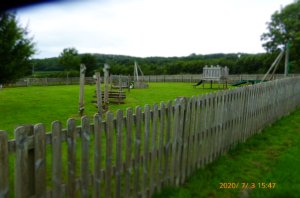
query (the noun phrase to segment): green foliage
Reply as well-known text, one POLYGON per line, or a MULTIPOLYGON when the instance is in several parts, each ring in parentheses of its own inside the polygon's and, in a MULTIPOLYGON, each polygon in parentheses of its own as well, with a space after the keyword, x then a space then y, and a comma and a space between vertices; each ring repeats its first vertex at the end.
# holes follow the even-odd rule
POLYGON ((64 70, 79 70, 80 62, 80 58, 78 54, 78 51, 74 48, 65 48, 61 53, 59 56, 59 63, 64 66, 64 70))
POLYGON ((286 45, 290 42, 290 58, 292 63, 292 72, 300 72, 300 52, 299 54, 300 48, 300 1, 297 0, 293 3, 288 5, 281 10, 274 13, 271 17, 271 22, 268 23, 268 32, 262 34, 261 39, 266 42, 263 45, 266 50, 270 52, 278 51, 278 49, 282 49, 287 47, 286 45))
POLYGON ((34 66, 34 70, 37 71, 62 71, 64 70, 64 66, 60 64, 59 59, 60 58, 54 57, 50 58, 38 59, 34 59, 33 58, 32 63, 34 66))
MULTIPOLYGON (((110 73, 113 74, 133 75, 134 61, 137 61, 145 75, 183 74, 201 74, 205 65, 215 65, 228 66, 230 70, 230 74, 253 73, 265 73, 275 59, 278 54, 274 53, 247 54, 243 53, 237 54, 220 54, 200 55, 196 55, 184 57, 150 57, 144 58, 116 55, 92 54, 85 54, 79 55, 81 58, 81 62, 85 64, 87 68, 87 76, 92 76, 95 70, 102 72, 103 64, 107 63, 111 66, 110 73)), ((59 65, 59 58, 50 58, 48 59, 43 59, 35 60, 35 67, 37 71, 60 71, 63 67, 59 65)), ((279 68, 278 72, 282 72, 283 68, 283 64, 281 64, 279 68)))
POLYGON ((32 77, 37 78, 62 78, 73 77, 77 77, 81 74, 78 73, 80 72, 75 70, 70 70, 68 71, 42 71, 34 72, 32 76, 32 77))
POLYGON ((0 76, 0 83, 8 83, 13 82, 19 78, 24 76, 30 73, 31 69, 30 57, 35 53, 34 44, 32 41, 32 38, 27 38, 28 34, 27 28, 24 28, 19 25, 15 15, 15 13, 5 12, 1 12, 0 15, 0 76))
POLYGON ((96 59, 93 55, 89 54, 85 54, 81 55, 81 63, 83 63, 86 67, 86 76, 93 76, 94 73, 98 66, 96 59))

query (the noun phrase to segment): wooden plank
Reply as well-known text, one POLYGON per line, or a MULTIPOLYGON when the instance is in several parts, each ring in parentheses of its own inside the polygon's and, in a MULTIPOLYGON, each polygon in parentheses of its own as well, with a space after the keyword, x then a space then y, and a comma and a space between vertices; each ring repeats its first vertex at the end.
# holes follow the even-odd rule
POLYGON ((171 167, 170 163, 170 159, 172 159, 171 153, 172 149, 171 136, 171 132, 172 128, 171 123, 173 110, 172 101, 169 101, 167 105, 166 118, 166 128, 165 149, 164 154, 165 158, 164 175, 164 182, 167 186, 170 182, 170 167, 171 167))
POLYGON ((186 162, 182 160, 184 143, 184 139, 185 121, 187 100, 186 98, 182 98, 180 99, 179 100, 180 106, 179 121, 179 125, 178 144, 178 149, 176 161, 177 166, 176 169, 177 169, 176 171, 178 174, 177 181, 176 179, 176 184, 177 186, 181 184, 182 179, 182 171, 183 163, 187 163, 186 162))
POLYGON ((197 135, 196 128, 196 98, 194 95, 191 99, 191 110, 190 127, 190 131, 188 149, 188 160, 187 178, 188 176, 189 178, 193 171, 194 173, 196 163, 195 162, 195 154, 196 150, 195 146, 196 140, 196 133, 197 135))
POLYGON ((207 117, 206 121, 206 125, 207 129, 206 128, 207 134, 207 141, 206 139, 207 148, 206 146, 207 152, 206 161, 207 163, 211 163, 212 159, 212 129, 212 120, 213 110, 212 100, 212 96, 211 92, 208 96, 206 106, 206 117, 207 117))
POLYGON ((220 104, 221 106, 221 101, 220 97, 221 93, 222 92, 218 91, 215 96, 215 123, 214 121, 215 129, 215 146, 214 153, 215 157, 214 160, 218 159, 218 158, 220 155, 220 148, 219 150, 220 144, 220 120, 221 112, 222 110, 220 104))
POLYGON ((76 129, 75 119, 68 119, 67 124, 67 135, 68 155, 68 170, 67 189, 68 197, 75 197, 76 195, 76 160, 76 140, 77 136, 76 129))
POLYGON ((28 132, 24 126, 23 126, 16 128, 14 132, 15 133, 16 145, 16 150, 15 171, 15 194, 14 194, 16 198, 21 198, 25 197, 26 198, 30 196, 29 181, 28 168, 28 143, 27 138, 28 132))
POLYGON ((239 89, 238 91, 239 95, 238 100, 239 109, 238 124, 238 128, 237 130, 239 134, 240 139, 244 142, 247 135, 243 130, 242 126, 243 122, 244 106, 244 89, 239 89))
POLYGON ((116 124, 117 128, 116 135, 116 190, 115 188, 116 192, 115 198, 116 197, 118 198, 121 197, 121 182, 122 156, 122 139, 123 121, 123 112, 122 110, 118 110, 117 113, 116 124))
POLYGON ((130 197, 131 182, 132 172, 132 165, 131 161, 132 157, 132 138, 133 120, 133 112, 131 108, 127 108, 126 119, 126 145, 125 164, 125 188, 124 197, 130 197))
POLYGON ((149 154, 150 128, 150 121, 151 117, 150 112, 150 107, 149 105, 145 105, 144 110, 145 117, 144 124, 145 122, 144 135, 144 142, 143 167, 143 180, 142 185, 143 183, 142 193, 143 197, 147 197, 147 193, 149 174, 149 154))
POLYGON ((79 112, 80 116, 83 116, 84 108, 84 88, 85 78, 85 74, 86 68, 84 64, 81 64, 80 67, 80 86, 79 101, 79 112))
POLYGON ((28 152, 28 169, 29 185, 28 183, 29 192, 30 196, 33 196, 35 193, 35 162, 34 157, 35 159, 34 142, 34 126, 32 125, 24 125, 27 134, 27 138, 28 146, 27 146, 28 152), (31 147, 29 147, 30 144, 29 143, 30 141, 28 140, 31 140, 33 146, 31 147))
POLYGON ((210 153, 210 126, 211 128, 210 122, 211 118, 210 113, 211 112, 210 99, 211 95, 209 93, 205 99, 205 128, 204 137, 205 147, 204 154, 205 156, 204 161, 204 165, 208 164, 209 163, 210 153))
POLYGON ((181 102, 183 102, 181 108, 182 106, 182 115, 181 119, 183 123, 182 124, 182 132, 181 137, 182 139, 181 144, 182 150, 180 158, 181 163, 181 167, 180 171, 181 173, 180 184, 183 184, 185 181, 187 176, 188 158, 188 154, 189 146, 188 148, 189 140, 188 138, 190 134, 190 110, 191 109, 190 104, 190 99, 187 100, 181 102))
POLYGON ((226 93, 227 92, 223 91, 221 97, 221 107, 222 109, 220 121, 221 123, 221 140, 220 151, 222 156, 225 152, 225 143, 224 145, 226 134, 226 105, 225 107, 226 103, 225 101, 226 99, 226 93))
POLYGON ((189 177, 192 171, 194 156, 194 142, 195 124, 195 97, 193 97, 188 100, 189 117, 190 122, 184 124, 188 124, 189 123, 189 132, 186 139, 187 141, 187 149, 186 153, 187 157, 186 170, 186 179, 189 177))
POLYGON ((219 112, 218 113, 218 124, 217 122, 218 130, 218 156, 221 156, 223 154, 222 151, 222 147, 223 137, 222 139, 223 131, 223 113, 224 109, 223 102, 223 97, 224 91, 220 91, 222 92, 219 92, 218 97, 218 107, 217 107, 219 112))
POLYGON ((106 170, 105 181, 106 185, 105 192, 105 197, 108 198, 112 197, 112 157, 112 149, 113 139, 114 129, 113 118, 113 113, 108 111, 106 114, 107 120, 106 131, 106 170))
POLYGON ((103 132, 102 125, 102 118, 101 114, 96 114, 94 117, 94 178, 93 193, 93 197, 96 198, 101 197, 101 193, 102 191, 101 186, 102 180, 101 175, 101 171, 102 151, 102 130, 103 132))
POLYGON ((213 125, 214 130, 213 145, 213 161, 215 161, 217 159, 218 155, 218 132, 219 134, 218 123, 219 111, 218 107, 219 93, 219 92, 215 93, 214 92, 213 105, 214 116, 213 125))
POLYGON ((174 112, 174 123, 173 121, 174 127, 174 132, 172 140, 172 148, 171 163, 171 172, 170 177, 171 177, 170 181, 170 185, 174 185, 176 183, 177 175, 177 169, 176 167, 178 166, 177 161, 177 156, 178 138, 180 122, 180 116, 179 118, 180 108, 179 101, 177 100, 175 101, 174 112))
POLYGON ((166 106, 164 102, 163 101, 160 105, 160 112, 159 110, 160 116, 159 114, 160 120, 160 124, 159 137, 159 141, 158 156, 158 167, 157 182, 156 180, 157 186, 157 191, 160 192, 162 187, 162 183, 164 178, 163 171, 163 160, 164 154, 163 156, 164 146, 165 126, 165 122, 166 106))
POLYGON ((9 198, 9 163, 8 144, 8 139, 7 132, 5 131, 0 130, 0 155, 1 153, 0 160, 0 197, 7 198, 9 198))
POLYGON ((140 188, 140 162, 141 144, 141 140, 142 122, 142 111, 140 106, 138 106, 135 111, 136 111, 135 123, 136 127, 135 138, 134 157, 134 192, 133 190, 134 197, 138 197, 138 195, 140 188))
POLYGON ((102 100, 101 85, 101 79, 100 72, 96 72, 96 86, 97 102, 98 114, 99 114, 101 118, 102 116, 102 100))
POLYGON ((89 197, 88 186, 89 188, 89 157, 90 159, 89 155, 90 135, 90 129, 89 120, 87 116, 83 116, 81 119, 81 126, 82 124, 81 133, 81 197, 89 197))
POLYGON ((201 160, 203 147, 202 144, 203 144, 202 141, 203 121, 203 115, 202 117, 203 112, 202 108, 203 102, 202 97, 204 96, 198 95, 196 99, 196 107, 195 128, 195 136, 194 151, 195 169, 199 169, 201 166, 201 160))
POLYGON ((152 195, 155 189, 155 185, 157 177, 156 167, 157 161, 157 156, 156 151, 157 153, 157 147, 158 121, 158 106, 159 105, 155 104, 153 106, 153 113, 152 126, 152 130, 151 153, 150 176, 150 195, 152 195))
POLYGON ((45 134, 45 128, 43 124, 38 124, 34 126, 34 134, 35 150, 34 148, 35 156, 35 196, 38 197, 42 197, 46 196, 46 153, 45 134))
POLYGON ((231 90, 228 94, 228 98, 227 103, 228 109, 227 113, 228 121, 227 120, 228 124, 228 131, 227 131, 228 133, 226 143, 227 141, 227 150, 230 150, 232 146, 232 144, 234 140, 233 135, 234 135, 233 132, 232 128, 233 124, 233 119, 232 121, 233 115, 234 108, 233 110, 232 106, 233 100, 233 94, 231 90))
POLYGON ((59 121, 56 121, 52 122, 52 184, 53 188, 52 193, 52 197, 58 197, 58 198, 63 196, 62 193, 61 185, 62 183, 62 148, 61 135, 62 125, 59 121))

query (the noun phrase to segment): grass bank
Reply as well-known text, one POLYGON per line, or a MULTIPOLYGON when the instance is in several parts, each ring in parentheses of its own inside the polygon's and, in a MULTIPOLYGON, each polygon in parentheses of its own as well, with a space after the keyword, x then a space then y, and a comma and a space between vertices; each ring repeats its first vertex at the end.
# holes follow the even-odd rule
POLYGON ((299 197, 300 193, 300 138, 300 108, 290 115, 281 119, 273 125, 265 129, 260 133, 249 139, 246 143, 239 145, 233 150, 205 168, 198 171, 188 180, 186 184, 181 187, 170 187, 164 188, 162 192, 153 196, 155 198, 190 198, 194 197, 213 198, 247 197, 256 198, 272 198, 276 197, 285 198, 294 198, 299 197))

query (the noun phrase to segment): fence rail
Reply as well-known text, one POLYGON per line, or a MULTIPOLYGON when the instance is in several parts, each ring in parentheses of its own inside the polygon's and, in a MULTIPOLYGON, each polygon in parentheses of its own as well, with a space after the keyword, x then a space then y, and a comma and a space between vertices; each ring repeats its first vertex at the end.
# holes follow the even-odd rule
POLYGON ((8 140, 7 132, 0 130, 0 197, 9 197, 13 195, 17 197, 92 197, 149 197, 156 191, 167 185, 181 185, 197 169, 215 160, 237 144, 242 142, 268 125, 300 106, 300 77, 282 79, 215 93, 188 98, 183 98, 153 106, 138 107, 134 109, 128 108, 126 112, 118 110, 115 117, 112 112, 107 112, 105 120, 95 114, 92 125, 88 117, 82 117, 80 126, 76 126, 74 119, 68 119, 67 124, 67 129, 62 129, 62 124, 58 121, 53 122, 51 132, 47 133, 43 124, 22 126, 15 129, 15 139, 8 140), (9 160, 14 160, 14 173, 10 165, 9 160), (14 182, 10 182, 8 178, 13 178, 14 182))
MULTIPOLYGON (((12 84, 5 85, 5 86, 10 87, 34 86, 38 86, 61 85, 70 85, 79 84, 79 77, 71 77, 67 78, 23 78, 17 81, 16 83, 12 84)), ((202 78, 202 74, 185 74, 181 75, 149 75, 143 76, 145 82, 197 82, 201 80, 202 78)), ((260 80, 263 78, 264 74, 241 74, 239 75, 229 75, 228 77, 228 81, 229 83, 240 80, 260 80)), ((91 77, 87 77, 85 78, 86 84, 94 84, 95 80, 91 77)), ((279 79, 284 78, 284 74, 275 74, 273 79, 279 79)), ((300 74, 291 74, 290 77, 293 77, 300 76, 300 74)), ((112 76, 116 77, 116 75, 112 76)), ((132 79, 130 80, 133 80, 133 76, 132 79)), ((126 78, 128 77, 127 75, 126 78)))

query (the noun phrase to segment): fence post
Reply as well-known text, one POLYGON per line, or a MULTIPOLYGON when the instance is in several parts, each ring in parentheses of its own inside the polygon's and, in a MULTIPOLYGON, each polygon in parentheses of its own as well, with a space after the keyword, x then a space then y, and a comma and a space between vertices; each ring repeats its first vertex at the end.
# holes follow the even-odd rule
POLYGON ((140 168, 141 164, 140 159, 141 147, 141 143, 142 125, 142 120, 143 116, 142 115, 142 111, 140 106, 139 106, 135 108, 136 114, 135 120, 136 126, 135 139, 134 146, 134 163, 135 161, 133 168, 134 166, 134 197, 138 197, 139 193, 140 185, 140 168))
POLYGON ((117 127, 116 136, 116 183, 115 187, 116 192, 115 197, 119 198, 120 196, 121 198, 121 178, 122 160, 122 142, 123 116, 123 112, 122 110, 118 110, 117 113, 116 123, 117 127))
POLYGON ((34 160, 35 186, 35 196, 38 197, 42 197, 46 196, 46 154, 45 133, 45 129, 43 125, 44 124, 38 124, 34 126, 34 146, 35 144, 34 153, 34 160))
POLYGON ((7 132, 3 131, 0 131, 0 156, 1 154, 0 161, 0 168, 1 166, 0 173, 0 197, 7 198, 9 197, 9 172, 8 153, 8 139, 7 132))
POLYGON ((148 197, 147 194, 148 183, 147 181, 149 178, 149 146, 150 128, 150 122, 151 116, 150 111, 150 107, 149 105, 145 105, 144 110, 144 116, 145 114, 144 121, 145 125, 144 126, 144 149, 143 168, 143 176, 142 189, 143 193, 142 197, 148 197))
POLYGON ((80 116, 83 116, 84 108, 84 90, 85 78, 85 74, 86 68, 84 64, 81 64, 80 67, 80 88, 79 103, 79 110, 80 116))
POLYGON ((130 197, 130 187, 132 174, 131 169, 132 171, 132 165, 131 161, 132 157, 132 136, 133 118, 133 112, 131 108, 127 108, 126 119, 126 146, 125 165, 125 190, 124 197, 130 197))
POLYGON ((102 149, 102 143, 101 145, 102 138, 102 117, 98 114, 97 113, 94 117, 94 183, 93 188, 94 186, 93 193, 93 198, 100 197, 101 193, 101 167, 102 149))
POLYGON ((105 191, 105 197, 108 198, 112 197, 112 166, 113 168, 112 161, 112 149, 114 129, 113 118, 114 120, 114 115, 113 113, 108 111, 106 114, 107 119, 106 128, 106 169, 105 182, 106 186, 105 191))
POLYGON ((15 197, 29 197, 33 195, 34 195, 35 184, 34 179, 34 151, 32 150, 28 150, 28 136, 33 134, 33 127, 32 125, 28 125, 26 126, 22 126, 15 129, 16 146, 16 150, 15 173, 15 197))
POLYGON ((68 153, 68 170, 67 189, 67 193, 68 197, 75 197, 76 193, 76 149, 76 135, 77 137, 76 131, 76 127, 75 120, 73 119, 69 119, 67 122, 67 133, 68 153))
POLYGON ((81 120, 82 129, 81 134, 81 178, 81 197, 88 197, 89 191, 88 193, 89 179, 89 155, 90 135, 90 128, 89 121, 88 117, 84 116, 81 120))
POLYGON ((52 193, 53 197, 62 197, 61 187, 62 173, 62 154, 61 156, 62 151, 61 137, 61 132, 62 126, 60 122, 58 121, 56 121, 52 123, 52 169, 52 179, 53 191, 52 193))

